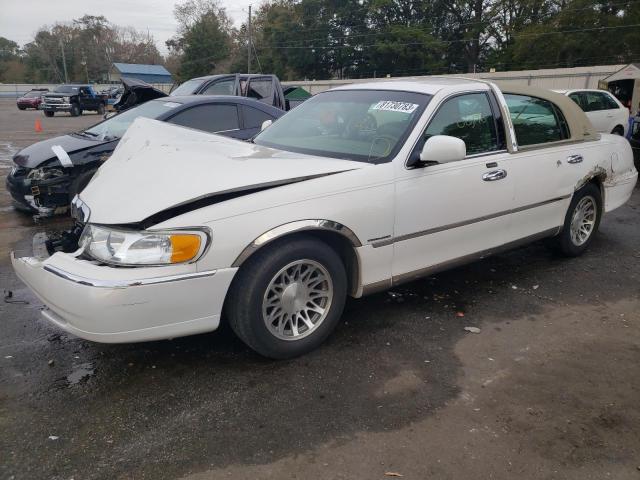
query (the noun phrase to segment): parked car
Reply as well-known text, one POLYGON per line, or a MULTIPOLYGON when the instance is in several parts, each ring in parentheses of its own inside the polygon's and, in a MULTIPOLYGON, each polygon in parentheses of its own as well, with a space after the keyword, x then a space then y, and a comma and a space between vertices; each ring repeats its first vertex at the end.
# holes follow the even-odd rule
POLYGON ((49 90, 47 89, 33 89, 22 96, 17 99, 17 106, 19 110, 24 110, 30 108, 38 109, 41 103, 43 94, 49 90))
POLYGON ((42 102, 40 107, 43 111, 45 116, 49 117, 53 117, 56 112, 68 112, 73 116, 79 116, 85 111, 94 111, 101 115, 105 114, 105 109, 107 101, 104 95, 98 94, 91 85, 74 85, 70 84, 57 86, 53 91, 42 96, 42 102))
POLYGON ((175 88, 170 94, 171 96, 182 95, 222 95, 243 96, 254 99, 283 110, 289 110, 289 106, 284 94, 282 85, 276 75, 250 74, 221 74, 195 78, 187 81, 175 88))
POLYGON ((556 90, 556 92, 564 94, 573 100, 585 113, 597 131, 603 133, 610 133, 622 136, 626 136, 628 129, 628 124, 630 112, 614 95, 607 91, 602 90, 584 89, 576 89, 572 90, 556 90))
POLYGON ((16 273, 47 306, 42 315, 63 330, 89 340, 112 343, 154 340, 215 330, 223 317, 245 343, 266 357, 287 358, 308 352, 322 343, 339 321, 347 295, 359 297, 533 240, 551 236, 561 253, 578 256, 589 247, 603 215, 628 201, 637 180, 629 142, 615 135, 598 135, 582 111, 569 98, 541 89, 497 85, 481 81, 445 78, 354 84, 321 93, 287 113, 248 144, 140 117, 130 127, 113 156, 73 202, 72 213, 79 223, 67 248, 44 259, 11 257, 16 273))
POLYGON ((286 112, 246 98, 233 98, 218 96, 188 96, 153 100, 111 117, 85 130, 45 140, 25 148, 14 155, 13 160, 15 165, 6 180, 6 185, 17 208, 46 216, 67 211, 71 199, 84 188, 100 165, 110 157, 129 125, 138 117, 150 118, 243 140, 247 140, 256 134, 264 121, 277 119, 286 112))

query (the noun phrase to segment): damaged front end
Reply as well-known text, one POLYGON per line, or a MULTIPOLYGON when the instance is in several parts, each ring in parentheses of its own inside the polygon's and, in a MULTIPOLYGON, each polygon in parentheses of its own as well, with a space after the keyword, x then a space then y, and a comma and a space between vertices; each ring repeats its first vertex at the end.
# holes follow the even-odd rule
POLYGON ((79 168, 63 168, 59 166, 46 166, 30 169, 16 166, 8 176, 6 180, 7 189, 16 203, 17 208, 35 213, 42 217, 66 213, 69 209, 69 196, 70 188, 74 181, 83 170, 79 168))

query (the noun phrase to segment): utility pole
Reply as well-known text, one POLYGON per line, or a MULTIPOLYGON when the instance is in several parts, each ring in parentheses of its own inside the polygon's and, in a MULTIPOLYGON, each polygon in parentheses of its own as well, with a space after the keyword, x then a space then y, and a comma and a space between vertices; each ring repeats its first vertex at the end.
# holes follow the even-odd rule
POLYGON ((251 11, 252 7, 250 4, 248 7, 248 16, 247 33, 248 39, 247 44, 248 42, 247 48, 248 46, 247 53, 248 54, 247 61, 247 73, 251 73, 251 47, 252 43, 251 34, 251 11))
POLYGON ((68 83, 68 76, 67 71, 66 60, 65 56, 64 47, 62 39, 60 39, 60 46, 62 54, 63 65, 64 73, 65 83, 68 83))

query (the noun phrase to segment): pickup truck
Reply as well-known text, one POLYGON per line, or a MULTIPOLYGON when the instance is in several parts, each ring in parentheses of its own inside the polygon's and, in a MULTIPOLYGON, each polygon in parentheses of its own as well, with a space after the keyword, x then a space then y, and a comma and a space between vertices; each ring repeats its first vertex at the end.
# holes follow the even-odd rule
POLYGON ((59 86, 51 92, 43 95, 40 107, 46 117, 53 117, 56 112, 68 112, 73 116, 79 116, 85 111, 95 111, 100 115, 104 115, 107 102, 106 96, 95 92, 91 85, 81 84, 82 85, 70 84, 66 84, 59 86))
POLYGON ((251 74, 222 74, 193 78, 176 87, 169 96, 190 95, 228 95, 249 97, 283 110, 289 110, 290 108, 279 79, 275 75, 251 74))

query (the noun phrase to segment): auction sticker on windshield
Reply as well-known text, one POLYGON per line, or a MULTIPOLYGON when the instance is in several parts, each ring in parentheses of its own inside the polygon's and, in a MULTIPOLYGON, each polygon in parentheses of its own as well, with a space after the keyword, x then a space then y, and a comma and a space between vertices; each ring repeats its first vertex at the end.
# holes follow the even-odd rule
POLYGON ((393 101, 380 101, 370 109, 374 110, 400 112, 409 114, 415 111, 419 105, 414 103, 403 102, 393 101))

